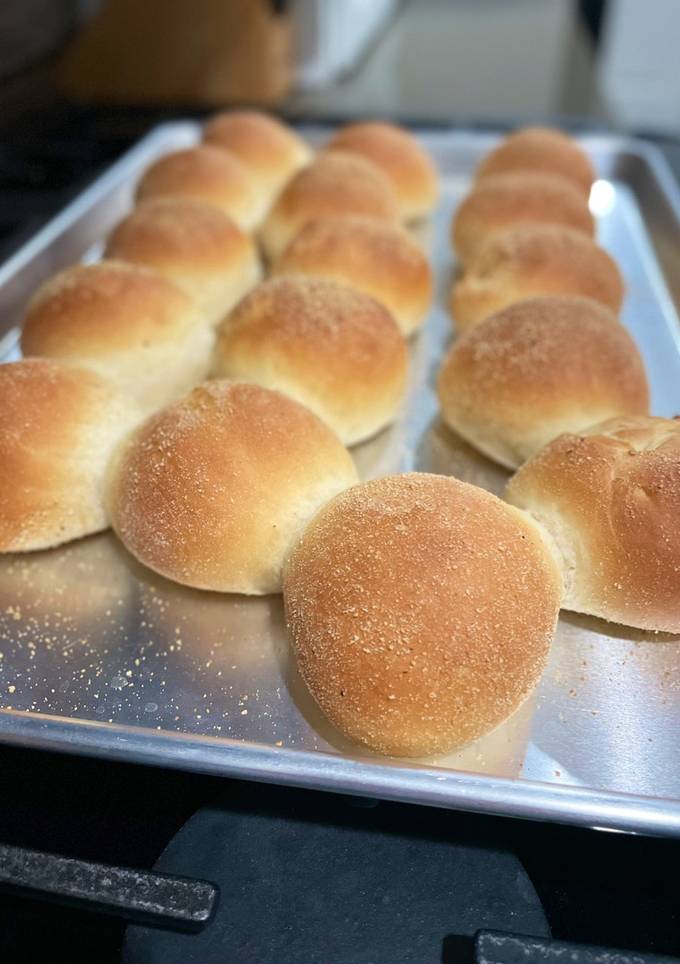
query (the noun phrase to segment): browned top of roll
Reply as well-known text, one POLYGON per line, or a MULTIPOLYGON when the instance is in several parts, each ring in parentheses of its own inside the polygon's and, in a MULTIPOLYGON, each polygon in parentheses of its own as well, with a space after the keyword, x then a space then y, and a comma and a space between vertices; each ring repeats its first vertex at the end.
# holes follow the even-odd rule
MULTIPOLYGON (((0 464, 6 470, 8 458, 20 457, 23 445, 38 448, 44 445, 55 446, 74 437, 83 419, 88 417, 88 405, 114 391, 105 381, 95 374, 83 369, 68 367, 56 361, 40 358, 27 358, 18 362, 0 365, 0 443, 4 451, 0 464)), ((16 492, 17 485, 2 485, 4 496, 16 492)), ((35 481, 43 482, 39 475, 35 481)))
POLYGON ((347 375, 381 378, 392 374, 395 365, 400 368, 406 365, 407 350, 404 340, 388 311, 375 300, 348 286, 326 279, 292 275, 267 280, 247 295, 223 322, 218 341, 218 351, 264 349, 265 354, 281 352, 290 361, 291 367, 324 390, 348 391, 347 375))
POLYGON ((483 159, 477 170, 477 177, 481 178, 489 175, 521 170, 532 170, 558 174, 574 182, 587 195, 596 175, 591 162, 576 140, 563 132, 555 129, 539 127, 528 127, 514 131, 483 159))
POLYGON ((340 274, 361 276, 362 272, 387 286, 402 290, 402 297, 406 300, 411 293, 411 285, 425 283, 430 277, 430 268, 421 248, 407 231, 397 225, 359 216, 349 216, 341 218, 328 217, 309 220, 275 264, 275 274, 296 271, 314 273, 317 266, 320 273, 337 270, 340 274))
POLYGON ((379 167, 391 181, 398 197, 403 214, 406 218, 415 217, 425 214, 434 206, 437 198, 437 174, 433 162, 414 136, 401 128, 389 123, 372 121, 350 124, 340 129, 329 142, 328 149, 352 152, 362 155, 379 167))
POLYGON ((624 292, 623 282, 617 265, 608 253, 583 234, 560 226, 535 224, 517 227, 491 238, 482 247, 465 271, 460 286, 473 290, 504 290, 516 300, 534 295, 569 294, 589 297, 618 312, 622 303, 624 292))
POLYGON ((502 284, 505 266, 515 270, 520 269, 528 278, 538 274, 541 278, 549 272, 554 272, 558 282, 561 276, 573 276, 580 279, 592 279, 592 283, 602 290, 602 297, 596 300, 619 307, 621 298, 621 283, 618 268, 607 252, 581 233, 560 226, 546 225, 528 225, 512 229, 489 241, 478 254, 466 274, 502 284))
POLYGON ((375 433, 393 419, 406 385, 408 358, 406 344, 395 321, 385 307, 361 292, 331 280, 298 275, 291 275, 268 280, 244 298, 223 322, 215 354, 215 372, 229 377, 250 381, 283 391, 312 410, 328 424, 345 444, 355 444, 375 433))
POLYGON ((428 261, 420 247, 406 231, 399 226, 359 216, 349 216, 341 218, 319 218, 308 222, 297 235, 274 266, 274 274, 304 273, 332 278, 357 287, 381 301, 392 311, 405 330, 411 330, 418 324, 429 305, 432 293, 432 274, 428 261))
POLYGON ((103 468, 113 446, 125 431, 129 431, 139 416, 135 408, 105 380, 92 372, 45 358, 32 358, 0 366, 0 552, 48 547, 106 527, 101 497, 103 468))
POLYGON ((284 598, 287 623, 302 675, 323 711, 344 733, 383 752, 413 755, 441 751, 463 743, 494 727, 512 712, 536 682, 543 665, 559 608, 560 582, 556 567, 534 524, 520 514, 508 513, 500 500, 481 489, 448 477, 414 473, 374 480, 349 489, 318 512, 292 553, 284 574, 284 598))
POLYGON ((676 633, 680 632, 680 421, 646 416, 630 416, 611 420, 578 433, 561 435, 529 460, 509 482, 506 497, 514 504, 531 512, 552 534, 564 560, 567 589, 566 607, 629 625, 676 633))
POLYGON ((643 363, 632 337, 610 310, 589 299, 577 297, 543 297, 518 302, 478 324, 455 342, 443 365, 439 380, 440 390, 445 396, 451 393, 450 403, 474 418, 499 420, 506 428, 529 429, 532 423, 563 413, 566 418, 600 420, 610 407, 622 406, 630 413, 647 413, 649 395, 643 363))
POLYGON ((187 199, 171 198, 155 198, 140 203, 114 230, 108 240, 106 251, 108 257, 154 266, 161 266, 179 271, 213 272, 252 256, 253 244, 249 237, 223 212, 206 203, 187 199))
POLYGON ((217 205, 246 227, 253 223, 263 206, 260 199, 258 185, 238 158, 211 146, 202 145, 173 152, 158 159, 147 169, 137 187, 137 200, 155 197, 184 197, 217 205))
POLYGON ((253 174, 268 177, 284 178, 306 162, 311 156, 311 150, 303 140, 288 126, 268 115, 257 111, 229 111, 218 114, 209 120, 204 129, 204 141, 231 152, 239 158, 253 174))
POLYGON ((398 220, 398 209, 396 199, 389 180, 374 164, 357 155, 339 151, 334 151, 320 155, 309 165, 296 174, 286 187, 276 203, 273 213, 282 219, 304 217, 304 221, 326 215, 358 214, 394 222, 398 220))
POLYGON ((468 260, 483 241, 492 234, 516 225, 535 222, 562 225, 592 236, 594 231, 594 221, 588 207, 587 200, 572 181, 554 175, 523 171, 487 177, 480 181, 458 207, 452 222, 452 242, 462 260, 468 260))
POLYGON ((186 585, 229 592, 263 593, 278 591, 282 560, 292 538, 318 506, 357 478, 350 455, 331 431, 309 410, 283 395, 257 386, 214 380, 197 387, 186 398, 151 417, 131 439, 112 468, 109 500, 113 526, 128 549, 150 568, 186 585))
POLYGON ((188 296, 168 280, 141 266, 112 261, 103 261, 95 264, 75 266, 62 271, 44 284, 29 303, 23 324, 21 344, 24 355, 45 354, 55 357, 66 357, 81 353, 94 356, 160 343, 171 342, 201 322, 198 310, 188 296))

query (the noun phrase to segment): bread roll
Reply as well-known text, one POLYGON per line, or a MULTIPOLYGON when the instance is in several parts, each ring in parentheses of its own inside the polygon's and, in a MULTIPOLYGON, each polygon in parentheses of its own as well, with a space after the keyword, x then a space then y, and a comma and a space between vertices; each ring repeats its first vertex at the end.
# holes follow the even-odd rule
POLYGON ((373 435, 394 420, 406 387, 408 359, 405 341, 389 312, 375 300, 345 285, 324 279, 292 275, 264 282, 237 305, 222 325, 217 342, 215 370, 218 375, 259 384, 282 392, 309 408, 333 429, 344 444, 352 445, 373 435))
POLYGON ((109 476, 108 502, 115 530, 128 550, 143 564, 172 580, 195 588, 256 595, 280 591, 281 567, 290 546, 313 513, 327 500, 357 480, 352 458, 333 433, 307 409, 283 395, 252 385, 216 381, 205 383, 176 404, 160 412, 145 422, 118 454, 109 476))
POLYGON ((537 683, 544 665, 560 606, 561 576, 537 526, 489 493, 449 477, 414 473, 374 480, 351 488, 319 511, 290 555, 284 571, 284 601, 288 632, 302 676, 325 715, 347 736, 383 753, 410 756, 440 753, 466 743, 495 728, 517 708, 537 683))
POLYGON ((21 341, 23 354, 50 357, 82 365, 108 377, 147 412, 161 407, 205 378, 209 369, 214 337, 192 300, 166 278, 140 266, 112 261, 103 261, 95 264, 79 265, 66 269, 44 284, 30 302, 24 319, 21 341))
POLYGON ((274 261, 307 222, 317 217, 358 215, 395 224, 400 219, 396 196, 389 180, 375 165, 359 156, 338 151, 321 154, 308 166, 297 173, 288 183, 274 205, 261 231, 260 239, 268 259, 274 261))
POLYGON ((256 180, 267 209, 269 208, 288 180, 302 167, 309 163, 313 156, 310 147, 291 128, 272 117, 256 111, 229 111, 215 116, 205 125, 204 138, 206 143, 235 155, 246 167, 251 176, 256 180))
POLYGON ((224 151, 205 145, 177 151, 160 158, 148 168, 138 185, 136 197, 138 201, 161 197, 173 197, 191 199, 211 204, 228 216, 244 231, 251 231, 262 222, 267 210, 267 198, 261 191, 257 182, 238 158, 224 151))
POLYGON ((618 313, 624 296, 624 287, 618 267, 609 254, 583 234, 566 228, 549 225, 532 225, 515 228, 491 238, 485 243, 452 289, 450 309, 457 331, 463 332, 489 315, 519 301, 536 296, 572 295, 590 298, 618 313))
POLYGON ((432 160, 415 137, 400 127, 384 122, 361 122, 345 126, 336 133, 328 144, 328 149, 347 151, 361 155, 379 167, 392 183, 397 197, 402 219, 406 221, 418 220, 428 215, 434 208, 438 195, 437 172, 432 160))
POLYGON ((476 172, 479 179, 492 175, 517 171, 531 171, 559 175, 572 181, 587 198, 596 175, 591 162, 576 140, 560 130, 538 127, 527 127, 513 132, 483 159, 476 172))
POLYGON ((409 335, 422 326, 431 303, 433 283, 431 269, 423 251, 407 232, 398 226, 367 218, 350 216, 341 218, 322 218, 307 222, 274 265, 274 274, 305 274, 323 277, 345 283, 371 296, 387 307, 405 335, 409 335))
POLYGON ((116 445, 139 421, 140 413, 114 386, 94 373, 47 359, 26 359, 18 362, 0 365, 0 552, 26 551, 47 548, 105 529, 108 522, 102 499, 102 487, 107 464, 116 445))
POLYGON ((545 297, 519 302, 484 320, 455 342, 443 364, 437 384, 442 415, 447 424, 487 456, 509 468, 517 468, 538 449, 563 432, 574 431, 615 416, 648 413, 649 393, 642 359, 631 336, 608 309, 588 299, 572 297, 545 297))
POLYGON ((564 608, 642 629, 680 633, 680 420, 636 416, 613 419, 573 434, 563 434, 531 458, 510 481, 506 493, 507 500, 529 513, 549 531, 561 556, 565 588, 564 608))
POLYGON ((574 183, 560 177, 529 172, 520 172, 484 178, 462 202, 457 209, 452 222, 451 241, 460 263, 469 264, 487 240, 513 227, 537 223, 560 225, 579 231, 592 237, 594 230, 594 221, 588 207, 587 199, 574 183))
POLYGON ((160 198, 141 203, 118 225, 109 238, 106 251, 108 257, 151 267, 175 283, 194 299, 210 324, 218 324, 235 303, 260 280, 261 268, 256 249, 251 239, 219 210, 205 203, 186 199, 160 198))

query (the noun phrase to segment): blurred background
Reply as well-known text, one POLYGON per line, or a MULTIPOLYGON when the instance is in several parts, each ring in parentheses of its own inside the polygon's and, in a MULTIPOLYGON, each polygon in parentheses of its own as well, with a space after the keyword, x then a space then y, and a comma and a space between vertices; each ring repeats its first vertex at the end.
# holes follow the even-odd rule
POLYGON ((379 115, 410 124, 449 124, 506 128, 527 121, 542 121, 572 128, 602 128, 629 131, 663 140, 672 154, 680 126, 680 75, 675 69, 680 22, 679 0, 441 0, 88 0, 0 0, 0 247, 17 244, 17 232, 27 235, 157 120, 182 115, 200 116, 226 105, 259 104, 294 119, 327 121, 379 115))
POLYGON ((4 0, 0 5, 0 70, 13 113, 63 96, 83 102, 198 107, 245 101, 273 104, 286 113, 326 117, 382 113, 401 119, 428 121, 496 121, 539 116, 628 127, 650 127, 675 133, 680 128, 680 81, 674 70, 680 11, 677 0, 438 0, 192 0, 4 0))

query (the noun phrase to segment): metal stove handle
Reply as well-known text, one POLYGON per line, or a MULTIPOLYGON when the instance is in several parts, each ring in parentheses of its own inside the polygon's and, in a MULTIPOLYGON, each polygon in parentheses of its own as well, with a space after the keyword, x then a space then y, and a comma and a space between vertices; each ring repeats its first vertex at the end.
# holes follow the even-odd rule
POLYGON ((473 964, 677 964, 678 959, 665 956, 606 948, 504 933, 497 931, 486 931, 482 930, 475 934, 473 964))
POLYGON ((122 918, 129 922, 148 925, 160 928, 195 932, 201 930, 213 917, 218 901, 219 889, 210 882, 128 868, 117 867, 0 844, 0 889, 22 896, 47 900, 122 918))

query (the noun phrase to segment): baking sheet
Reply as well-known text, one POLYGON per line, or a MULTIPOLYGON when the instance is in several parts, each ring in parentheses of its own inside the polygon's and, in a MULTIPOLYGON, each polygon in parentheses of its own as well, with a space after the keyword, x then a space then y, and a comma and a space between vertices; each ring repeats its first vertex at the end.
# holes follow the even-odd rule
MULTIPOLYGON (((298 677, 286 643, 280 597, 248 598, 205 593, 174 585, 137 564, 107 532, 45 553, 0 558, 0 741, 455 808, 570 822, 610 829, 680 835, 680 639, 611 626, 592 618, 563 613, 545 674, 535 693, 511 720, 477 743, 446 757, 406 763, 377 757, 343 740, 322 718, 298 677)), ((652 147, 638 143, 602 137, 584 140, 601 174, 591 197, 601 242, 618 260, 629 287, 622 318, 640 345, 651 381, 653 413, 673 416, 680 408, 680 344, 677 311, 671 291, 680 292, 680 271, 673 269, 673 255, 680 252, 680 217, 673 179, 652 147)), ((412 344, 411 387, 399 423, 353 451, 363 478, 412 469, 452 474, 500 493, 508 474, 475 452, 439 422, 433 387, 435 374, 452 329, 443 306, 453 270, 447 234, 452 211, 467 189, 474 165, 494 143, 494 135, 434 130, 421 135, 443 174, 443 200, 425 236, 436 273, 438 297, 425 329, 412 344)), ((27 297, 42 280, 67 263, 98 256, 101 239, 130 206, 134 180, 155 156, 195 141, 199 128, 186 122, 161 126, 153 132, 0 269, 0 310, 3 360, 17 357, 15 325, 27 297)))

